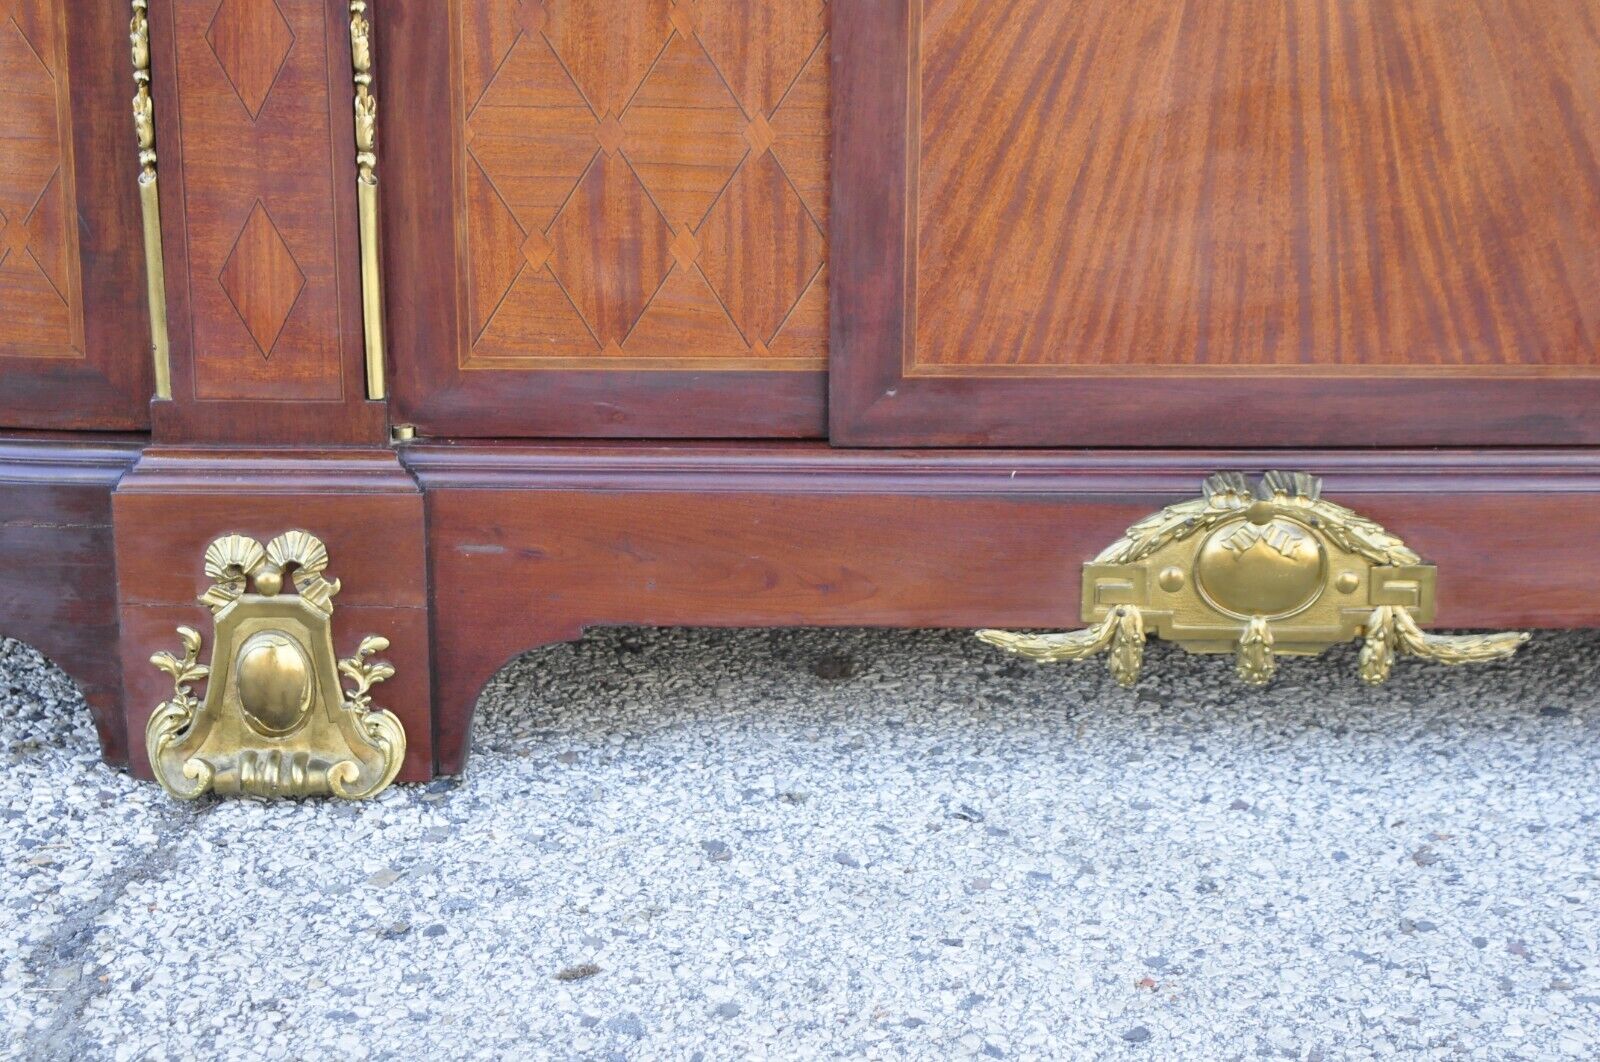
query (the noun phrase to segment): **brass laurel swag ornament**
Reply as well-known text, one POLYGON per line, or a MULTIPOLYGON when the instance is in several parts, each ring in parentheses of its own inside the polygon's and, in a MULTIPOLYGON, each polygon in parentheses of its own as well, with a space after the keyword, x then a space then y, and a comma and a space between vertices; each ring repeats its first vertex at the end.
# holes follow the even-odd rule
POLYGON ((1045 662, 1076 661, 1107 651, 1111 675, 1125 688, 1138 682, 1146 636, 1151 632, 1197 653, 1233 653, 1237 675, 1248 685, 1264 686, 1272 680, 1281 656, 1313 655, 1354 638, 1362 639, 1358 674, 1369 685, 1386 681, 1400 652, 1449 665, 1508 659, 1530 637, 1525 632, 1446 636, 1426 633, 1419 624, 1433 622, 1436 569, 1376 523, 1321 497, 1321 481, 1310 474, 1274 471, 1252 485, 1242 473, 1216 473, 1204 481, 1203 497, 1174 504, 1139 522, 1083 569, 1081 614, 1087 630, 1040 635, 983 629, 978 638, 1012 653, 1045 662))
POLYGON ((187 626, 178 628, 184 656, 159 651, 150 661, 173 678, 174 696, 157 707, 146 727, 148 755, 157 780, 173 796, 192 800, 204 794, 306 797, 328 795, 354 800, 373 796, 391 784, 403 761, 407 739, 397 716, 372 706, 371 687, 395 674, 392 665, 371 658, 389 647, 385 637, 365 636, 352 657, 336 661, 331 632, 332 601, 341 584, 323 577, 329 558, 321 540, 298 529, 276 537, 264 548, 254 539, 237 534, 220 537, 207 548, 203 566, 212 586, 198 599, 213 611, 215 643, 209 667, 199 663, 202 635, 187 626), (191 691, 201 680, 207 683, 203 701, 191 691), (341 674, 354 686, 341 688, 341 674))

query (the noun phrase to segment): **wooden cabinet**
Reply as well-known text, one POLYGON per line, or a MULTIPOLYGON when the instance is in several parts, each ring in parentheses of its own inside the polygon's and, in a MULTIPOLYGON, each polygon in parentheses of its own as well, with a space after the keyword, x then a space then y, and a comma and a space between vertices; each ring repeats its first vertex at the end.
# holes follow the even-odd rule
MULTIPOLYGON (((349 581, 331 632, 338 652, 373 631, 390 640, 400 676, 383 691, 412 740, 402 780, 462 768, 477 690, 511 655, 599 624, 1079 626, 1139 599, 1166 633, 1200 629, 1162 594, 1200 585, 1200 566, 1085 574, 1128 527, 1156 550, 1222 526, 1212 559, 1274 544, 1330 630, 1368 637, 1370 608, 1451 627, 1600 624, 1600 268, 1600 25, 1588 0, 1280 0, 137 0, 100 4, 10 0, 0 30, 0 448, 0 628, 81 658, 110 756, 145 772, 145 728, 167 680, 146 661, 235 590, 229 570, 284 541, 349 581), (149 62, 155 146, 135 144, 129 39, 149 62), (159 171, 160 214, 147 245, 139 212, 159 171), (88 514, 67 548, 53 550, 60 514, 88 514), (165 321, 168 345, 151 358, 152 320, 165 321), (114 439, 38 429, 123 429, 114 439), (147 297, 146 254, 165 265, 147 297)), ((1198 648, 1253 641, 1252 675, 1292 607, 1262 615, 1236 581, 1198 648)), ((1329 643, 1287 630, 1286 654, 1329 643)), ((295 585, 264 567, 269 597, 295 585)))

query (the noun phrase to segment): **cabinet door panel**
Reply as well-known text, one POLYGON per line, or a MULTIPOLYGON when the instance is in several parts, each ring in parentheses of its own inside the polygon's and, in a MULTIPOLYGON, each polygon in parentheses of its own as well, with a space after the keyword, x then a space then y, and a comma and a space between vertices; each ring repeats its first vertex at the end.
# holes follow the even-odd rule
POLYGON ((0 8, 0 85, 4 85, 5 105, 0 108, 0 426, 32 428, 133 429, 147 426, 152 374, 137 187, 139 169, 129 102, 134 92, 128 48, 129 6, 113 4, 74 5, 69 18, 67 0, 13 0, 0 8))
POLYGON ((1209 0, 1178 4, 1145 0, 835 0, 836 75, 832 438, 850 444, 1191 445, 1465 445, 1600 442, 1600 23, 1586 0, 1369 3, 1304 0, 1255 5, 1209 0))
POLYGON ((384 97, 385 241, 397 418, 438 434, 671 436, 818 435, 823 433, 827 334, 828 8, 821 0, 555 0, 518 4, 497 0, 395 0, 376 19, 384 97))

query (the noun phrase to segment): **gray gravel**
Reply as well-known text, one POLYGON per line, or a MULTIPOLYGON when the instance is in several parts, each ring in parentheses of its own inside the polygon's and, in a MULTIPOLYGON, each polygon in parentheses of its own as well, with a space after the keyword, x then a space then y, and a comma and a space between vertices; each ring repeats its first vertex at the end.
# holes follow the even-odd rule
POLYGON ((1003 658, 960 632, 608 632, 523 657, 485 691, 470 776, 394 790, 369 805, 240 801, 183 806, 98 764, 86 710, 68 681, 25 646, 0 642, 0 733, 4 863, 0 918, 0 1034, 13 1058, 442 1058, 1189 1057, 1355 1058, 1410 1053, 1479 1059, 1600 1056, 1600 633, 1540 635, 1515 666, 1456 672, 1405 661, 1382 692, 1359 686, 1351 652, 1286 664, 1269 692, 1242 692, 1223 658, 1194 659, 1154 645, 1138 692, 1116 690, 1100 666, 1040 668, 1003 658))

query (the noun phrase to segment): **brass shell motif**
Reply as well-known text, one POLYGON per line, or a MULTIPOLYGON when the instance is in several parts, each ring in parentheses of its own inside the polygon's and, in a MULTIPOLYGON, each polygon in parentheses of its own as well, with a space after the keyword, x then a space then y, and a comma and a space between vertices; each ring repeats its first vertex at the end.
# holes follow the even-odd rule
POLYGON ((389 785, 397 774, 407 749, 404 730, 396 715, 372 706, 371 687, 395 674, 392 665, 371 658, 389 647, 386 638, 364 637, 352 658, 335 659, 331 629, 332 601, 340 584, 323 576, 329 560, 322 542, 306 531, 292 531, 273 539, 265 548, 247 535, 225 535, 207 548, 202 565, 212 584, 198 599, 214 613, 215 643, 210 666, 198 664, 202 636, 192 628, 179 627, 183 658, 161 651, 151 661, 173 678, 174 695, 153 712, 146 729, 148 756, 157 780, 171 795, 191 800, 211 791, 222 795, 371 797, 389 785), (203 702, 191 690, 200 680, 207 683, 203 702), (354 688, 341 688, 342 675, 354 688))
POLYGON ((1270 684, 1282 655, 1313 655, 1354 638, 1363 639, 1358 675, 1370 685, 1386 681, 1400 652, 1447 665, 1508 659, 1529 637, 1522 633, 1443 636, 1426 633, 1419 624, 1433 621, 1436 570, 1378 524, 1321 497, 1321 480, 1306 473, 1272 471, 1253 485, 1240 472, 1218 473, 1205 480, 1202 497, 1174 504, 1139 522, 1084 568, 1081 612, 1086 630, 1039 635, 984 629, 977 637, 1006 651, 1044 662, 1082 660, 1106 651, 1112 676, 1126 688, 1138 682, 1147 631, 1197 653, 1233 653, 1239 678, 1252 687, 1270 684))

